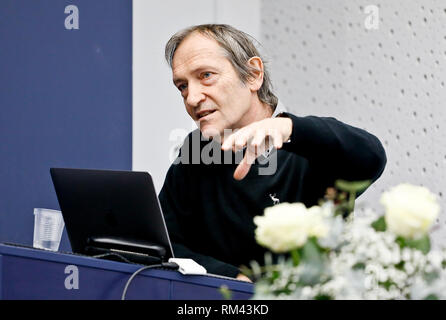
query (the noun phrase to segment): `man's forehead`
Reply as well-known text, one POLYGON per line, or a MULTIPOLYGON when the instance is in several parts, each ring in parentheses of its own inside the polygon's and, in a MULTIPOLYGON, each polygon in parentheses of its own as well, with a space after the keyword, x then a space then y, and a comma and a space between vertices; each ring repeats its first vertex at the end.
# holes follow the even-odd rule
POLYGON ((199 67, 198 64, 215 64, 217 59, 226 59, 223 49, 215 40, 200 34, 192 34, 184 40, 178 47, 173 57, 172 64, 172 71, 180 70, 186 67, 199 67))

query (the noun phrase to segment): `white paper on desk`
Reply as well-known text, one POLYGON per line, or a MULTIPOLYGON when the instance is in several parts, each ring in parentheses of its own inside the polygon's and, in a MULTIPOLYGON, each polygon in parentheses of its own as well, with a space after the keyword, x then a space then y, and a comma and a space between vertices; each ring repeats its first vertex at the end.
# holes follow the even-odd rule
POLYGON ((195 262, 194 260, 186 258, 171 258, 167 261, 172 262, 173 262, 179 265, 179 272, 180 272, 185 275, 203 275, 207 274, 207 270, 202 266, 195 262))

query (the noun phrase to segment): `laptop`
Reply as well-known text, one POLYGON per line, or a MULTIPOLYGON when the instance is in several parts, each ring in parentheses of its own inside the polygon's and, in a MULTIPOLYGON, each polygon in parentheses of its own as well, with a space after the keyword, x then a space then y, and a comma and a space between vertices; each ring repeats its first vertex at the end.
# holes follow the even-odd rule
POLYGON ((151 264, 165 262, 174 256, 163 214, 155 189, 151 175, 146 172, 83 169, 51 168, 50 172, 72 249, 74 253, 92 256, 118 256, 130 262, 145 264, 151 264))

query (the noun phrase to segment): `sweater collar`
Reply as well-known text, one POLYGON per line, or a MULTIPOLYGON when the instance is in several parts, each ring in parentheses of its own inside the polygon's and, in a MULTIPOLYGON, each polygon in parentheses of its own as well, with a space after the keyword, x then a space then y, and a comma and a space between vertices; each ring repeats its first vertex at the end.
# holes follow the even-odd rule
POLYGON ((287 111, 286 107, 284 106, 280 100, 279 100, 277 105, 271 117, 274 118, 278 116, 280 114, 287 111))

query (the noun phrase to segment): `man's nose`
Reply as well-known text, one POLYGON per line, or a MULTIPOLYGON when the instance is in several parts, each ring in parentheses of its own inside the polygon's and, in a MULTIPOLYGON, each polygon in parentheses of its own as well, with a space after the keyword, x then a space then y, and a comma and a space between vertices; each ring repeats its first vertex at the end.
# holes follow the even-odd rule
POLYGON ((197 107, 205 98, 205 96, 203 92, 202 87, 200 84, 189 84, 188 87, 188 92, 186 102, 190 107, 197 107))

